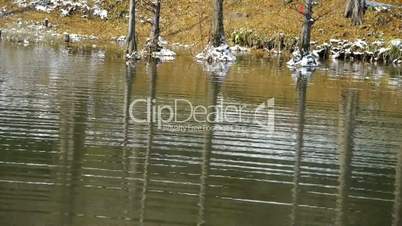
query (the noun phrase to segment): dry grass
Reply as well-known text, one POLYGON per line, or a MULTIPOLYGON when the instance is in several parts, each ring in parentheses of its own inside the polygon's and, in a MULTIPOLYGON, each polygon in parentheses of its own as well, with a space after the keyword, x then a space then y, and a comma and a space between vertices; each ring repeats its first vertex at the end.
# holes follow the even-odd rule
MULTIPOLYGON (((257 34, 263 36, 271 36, 281 32, 291 36, 298 36, 302 20, 302 16, 295 10, 301 2, 296 2, 285 5, 282 0, 232 0, 225 3, 225 26, 228 37, 233 31, 243 28, 251 29, 257 34)), ((338 0, 330 0, 316 6, 314 10, 315 16, 319 18, 314 27, 312 36, 314 40, 323 41, 333 38, 342 38, 346 39, 363 38, 370 40, 381 38, 389 39, 402 37, 402 10, 398 9, 388 13, 378 13, 371 11, 366 12, 363 26, 353 27, 348 19, 342 18, 344 1, 338 0)), ((205 45, 208 40, 211 21, 211 10, 210 1, 200 0, 165 0, 163 4, 162 21, 162 33, 170 42, 193 43, 199 46, 205 45)), ((17 12, 12 16, 0 19, 0 26, 6 26, 7 23, 11 23, 19 18, 26 20, 41 21, 47 17, 56 27, 60 32, 67 32, 91 35, 96 35, 101 39, 108 40, 112 37, 126 34, 127 21, 120 16, 127 13, 128 0, 116 4, 115 1, 107 0, 104 5, 110 12, 111 20, 103 21, 97 18, 84 19, 77 15, 69 17, 61 17, 55 13, 50 14, 31 11, 32 10, 17 12)), ((140 23, 137 28, 141 40, 148 36, 149 30, 149 25, 140 23)), ((16 9, 8 0, 0 0, 0 6, 6 5, 10 8, 16 9)), ((380 2, 397 3, 401 0, 383 0, 380 2)))

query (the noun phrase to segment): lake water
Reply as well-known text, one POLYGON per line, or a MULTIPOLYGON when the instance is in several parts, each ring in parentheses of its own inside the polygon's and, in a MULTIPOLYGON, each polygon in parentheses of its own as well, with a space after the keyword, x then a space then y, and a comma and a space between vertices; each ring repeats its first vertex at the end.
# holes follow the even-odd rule
POLYGON ((24 46, 0 42, 0 226, 88 226, 159 225, 272 226, 303 225, 400 226, 402 221, 402 85, 401 68, 333 62, 323 65, 309 77, 303 77, 290 71, 282 60, 251 57, 242 57, 225 73, 208 70, 188 56, 179 56, 175 61, 159 64, 142 62, 135 67, 126 68, 123 60, 112 50, 103 51, 95 48, 24 46), (162 123, 169 118, 168 106, 173 107, 180 120, 188 117, 192 111, 189 102, 194 106, 221 106, 207 109, 209 118, 201 114, 184 122, 162 123), (148 106, 140 100, 155 99, 148 106), (241 121, 237 111, 239 107, 243 107, 241 121), (173 106, 176 99, 183 100, 178 106, 173 106), (265 102, 265 109, 256 111, 265 102), (129 105, 137 99, 139 104, 129 105))

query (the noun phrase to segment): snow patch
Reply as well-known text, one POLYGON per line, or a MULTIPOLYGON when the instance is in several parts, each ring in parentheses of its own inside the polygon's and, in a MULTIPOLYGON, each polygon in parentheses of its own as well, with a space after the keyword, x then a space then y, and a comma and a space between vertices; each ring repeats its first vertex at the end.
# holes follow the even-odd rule
POLYGON ((175 59, 176 55, 176 53, 166 48, 162 48, 159 52, 153 52, 152 55, 153 58, 157 58, 161 60, 162 61, 171 61, 175 59))
POLYGON ((79 42, 85 40, 96 40, 97 38, 96 36, 92 35, 85 35, 73 34, 65 33, 62 35, 67 35, 69 36, 69 40, 72 42, 79 42))
POLYGON ((103 9, 99 7, 101 6, 95 5, 93 9, 93 14, 94 16, 98 16, 102 19, 104 20, 108 19, 108 11, 104 9, 103 9))
MULTIPOLYGON (((165 39, 160 36, 159 35, 158 41, 159 51, 156 51, 151 53, 151 57, 156 58, 157 58, 163 62, 164 61, 171 61, 175 59, 176 57, 176 53, 173 51, 167 48, 168 43, 165 39)), ((148 52, 148 48, 146 47, 141 53, 141 55, 145 56, 149 54, 148 52)), ((145 42, 147 43, 146 46, 150 45, 150 39, 149 39, 145 42)))
POLYGON ((385 44, 385 42, 383 41, 378 40, 373 42, 372 41, 372 45, 379 47, 383 47, 385 44))
POLYGON ((367 42, 364 41, 360 39, 356 40, 353 44, 353 46, 361 49, 365 49, 368 45, 367 42))
POLYGON ((140 60, 141 58, 140 54, 138 52, 134 52, 130 54, 126 54, 126 58, 128 61, 133 60, 140 60))
POLYGON ((91 8, 86 0, 14 0, 14 3, 23 8, 29 7, 35 10, 49 13, 55 10, 59 10, 61 16, 69 16, 76 12, 80 12, 86 15, 92 12, 92 15, 99 17, 102 19, 108 19, 108 11, 101 8, 101 1, 96 1, 91 8))
POLYGON ((238 55, 240 55, 245 54, 250 52, 250 48, 244 47, 238 45, 234 45, 236 46, 230 47, 230 51, 231 50, 233 54, 238 55))
POLYGON ((287 62, 287 66, 296 68, 297 67, 307 67, 305 68, 311 67, 315 67, 319 66, 319 61, 318 63, 319 56, 313 53, 310 53, 306 55, 303 56, 299 53, 301 52, 297 50, 291 54, 294 56, 287 62))
POLYGON ((115 39, 117 42, 125 42, 126 40, 126 36, 120 36, 115 39))
POLYGON ((402 64, 402 60, 396 59, 394 61, 393 59, 393 64, 398 65, 402 64))
POLYGON ((196 59, 200 61, 217 62, 232 62, 236 60, 236 58, 233 54, 232 51, 227 44, 222 44, 222 45, 218 47, 214 47, 210 45, 207 46, 202 52, 197 55, 196 54, 196 59))
POLYGON ((402 48, 402 40, 400 39, 395 39, 390 41, 390 45, 397 48, 402 48))
POLYGON ((288 67, 292 70, 292 73, 296 75, 309 76, 312 74, 319 65, 318 58, 319 60, 319 55, 318 55, 314 53, 309 53, 303 56, 302 55, 299 50, 297 50, 292 53, 293 57, 287 63, 288 67))
POLYGON ((380 55, 389 51, 391 49, 389 48, 380 48, 378 51, 378 55, 380 55))

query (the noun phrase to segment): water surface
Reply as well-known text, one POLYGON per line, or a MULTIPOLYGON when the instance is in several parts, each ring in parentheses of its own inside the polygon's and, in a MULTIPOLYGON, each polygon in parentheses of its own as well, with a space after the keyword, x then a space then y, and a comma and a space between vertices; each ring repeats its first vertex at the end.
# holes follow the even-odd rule
MULTIPOLYGON (((127 68, 121 58, 114 52, 90 48, 42 47, 28 47, 2 42, 0 46, 0 225, 108 226, 115 225, 211 225, 219 226, 302 225, 401 226, 402 176, 402 84, 400 68, 333 62, 324 65, 307 78, 292 74, 281 60, 244 57, 231 66, 227 74, 210 72, 187 56, 179 56, 176 61, 156 65, 152 63, 140 63, 134 68, 127 68), (133 100, 155 98, 158 105, 173 105, 174 99, 185 99, 196 105, 249 106, 249 110, 241 123, 229 123, 220 121, 200 123, 190 120, 184 126, 210 128, 181 131, 174 131, 158 126, 156 122, 137 123, 130 120, 129 105, 133 100), (271 98, 275 98, 275 132, 254 123, 252 110, 271 98)), ((138 104, 131 113, 140 118, 146 118, 147 106, 138 104)), ((178 109, 179 118, 188 115, 190 110, 183 106, 178 109)))

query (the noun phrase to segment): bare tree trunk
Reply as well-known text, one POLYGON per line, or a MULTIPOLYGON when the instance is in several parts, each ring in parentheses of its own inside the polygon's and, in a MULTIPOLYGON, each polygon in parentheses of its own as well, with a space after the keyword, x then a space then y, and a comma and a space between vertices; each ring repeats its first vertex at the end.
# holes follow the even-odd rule
POLYGON ((302 56, 304 56, 308 54, 310 50, 310 43, 312 26, 314 22, 312 15, 313 15, 313 10, 312 12, 313 6, 313 0, 306 0, 305 4, 304 21, 301 37, 299 45, 299 48, 302 56))
POLYGON ((130 0, 130 4, 129 13, 130 11, 129 18, 129 22, 128 35, 126 39, 127 41, 127 53, 130 57, 133 53, 137 52, 137 48, 136 29, 136 11, 135 13, 136 5, 136 0, 130 0))
POLYGON ((355 25, 359 25, 363 24, 363 16, 365 12, 366 5, 366 1, 364 0, 347 0, 346 5, 344 16, 347 18, 351 18, 352 20, 352 24, 355 25))
POLYGON ((157 0, 153 3, 154 9, 154 14, 153 25, 151 33, 150 41, 149 46, 149 50, 151 53, 160 51, 161 48, 159 44, 160 30, 160 18, 161 4, 161 0, 157 0))
POLYGON ((214 10, 213 21, 212 28, 213 26, 212 40, 212 44, 214 47, 218 47, 226 42, 225 39, 223 19, 223 1, 225 0, 213 0, 214 2, 214 10))

